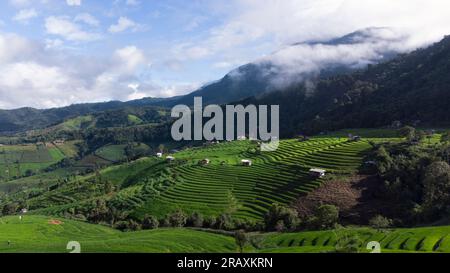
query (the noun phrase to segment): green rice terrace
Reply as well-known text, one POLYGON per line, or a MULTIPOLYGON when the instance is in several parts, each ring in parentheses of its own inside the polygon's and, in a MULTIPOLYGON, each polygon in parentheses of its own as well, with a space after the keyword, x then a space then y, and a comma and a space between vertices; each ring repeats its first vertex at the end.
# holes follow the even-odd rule
MULTIPOLYGON (((247 141, 240 141, 212 144, 206 147, 190 149, 174 154, 175 161, 167 171, 169 176, 173 178, 173 183, 161 191, 158 187, 154 192, 154 198, 143 204, 136 210, 137 214, 151 213, 158 216, 178 208, 188 211, 200 211, 206 214, 217 215, 225 211, 239 217, 258 219, 264 215, 270 205, 276 202, 281 203, 289 203, 299 196, 319 187, 323 181, 310 176, 309 168, 321 168, 329 171, 329 176, 354 174, 361 165, 365 153, 371 149, 368 139, 360 141, 350 141, 346 138, 315 138, 308 141, 289 140, 281 141, 280 146, 276 152, 259 153, 257 144, 247 141), (251 160, 252 166, 243 166, 240 161, 244 159, 251 160), (199 161, 209 159, 209 164, 199 164, 199 161)), ((155 181, 151 181, 150 185, 155 185, 155 181)), ((377 142, 381 139, 372 139, 377 142)))
MULTIPOLYGON (((28 213, 0 218, 0 252, 69 252, 66 247, 69 241, 81 242, 83 252, 173 252, 177 253, 194 252, 239 252, 232 232, 215 231, 191 228, 162 228, 150 230, 124 232, 108 227, 109 223, 90 224, 85 217, 78 218, 79 213, 91 210, 98 200, 106 201, 135 219, 143 220, 147 214, 160 219, 180 209, 188 215, 194 212, 216 217, 224 213, 229 214, 235 219, 261 221, 274 202, 289 205, 300 197, 320 187, 325 181, 338 180, 357 175, 374 143, 403 142, 393 130, 358 130, 350 132, 361 137, 349 139, 347 131, 307 138, 282 140, 276 152, 261 152, 257 141, 246 140, 216 143, 205 143, 200 147, 185 148, 158 156, 143 157, 134 161, 109 165, 87 174, 75 174, 71 168, 61 168, 0 183, 0 190, 5 198, 22 201, 28 208, 28 213), (325 177, 314 177, 309 170, 313 168, 326 170, 325 177)), ((287 233, 268 233, 250 232, 245 252, 278 253, 338 252, 341 238, 354 238, 358 252, 370 252, 366 247, 368 242, 379 242, 382 252, 450 252, 450 226, 420 228, 377 230, 365 227, 351 227, 334 230, 287 233)), ((62 145, 45 145, 3 146, 3 158, 18 157, 22 160, 31 159, 53 162, 69 156, 76 148, 72 142, 62 145)), ((80 160, 95 162, 98 156, 121 159, 126 145, 107 145, 80 160)), ((421 145, 433 145, 441 140, 437 133, 433 138, 425 139, 421 145)), ((149 145, 136 143, 142 149, 151 149, 149 145)))
MULTIPOLYGON (((0 252, 17 253, 32 253, 36 252, 61 253, 68 253, 67 244, 71 241, 78 241, 81 246, 81 252, 92 253, 99 252, 124 253, 128 252, 165 253, 199 253, 210 252, 232 253, 238 252, 238 248, 232 236, 185 228, 175 229, 174 228, 132 232, 121 232, 107 227, 70 220, 40 216, 25 216, 20 220, 18 216, 0 217, 0 252)), ((369 242, 376 241, 380 243, 381 252, 450 252, 450 227, 435 227, 430 228, 398 229, 379 231, 367 228, 279 234, 275 233, 250 233, 250 243, 245 247, 244 252, 278 253, 327 252, 335 252, 338 241, 345 237, 352 236, 358 238, 357 247, 359 252, 369 252, 366 247, 369 242)))
MULTIPOLYGON (((166 158, 167 154, 160 158, 153 156, 124 164, 107 167, 89 175, 73 177, 51 190, 27 199, 27 204, 32 214, 62 215, 70 209, 82 208, 91 204, 93 200, 100 198, 106 200, 127 211, 134 217, 141 219, 147 214, 162 217, 179 209, 187 213, 199 212, 206 216, 217 216, 223 213, 231 214, 234 218, 260 220, 273 203, 290 204, 300 196, 320 187, 324 180, 355 174, 362 165, 364 156, 371 150, 371 142, 393 141, 397 138, 363 138, 359 141, 351 141, 347 138, 335 136, 320 136, 304 141, 294 139, 281 141, 278 151, 266 153, 259 152, 258 145, 255 141, 238 141, 206 144, 202 147, 189 148, 170 155, 176 159, 170 163, 166 158), (319 168, 327 170, 326 178, 315 178, 308 173, 311 168, 319 168), (118 190, 113 193, 105 193, 104 186, 106 180, 118 190), (242 166, 243 159, 251 160, 251 166, 242 166), (206 159, 209 164, 198 164, 206 159)), ((24 187, 19 195, 28 196, 34 189, 26 187, 31 178, 5 183, 10 186, 19 185, 24 187)), ((60 169, 47 175, 41 174, 39 182, 54 181, 49 177, 64 176, 60 169)), ((117 146, 106 146, 108 152, 117 151, 117 146)), ((55 182, 49 182, 50 187, 55 182)))

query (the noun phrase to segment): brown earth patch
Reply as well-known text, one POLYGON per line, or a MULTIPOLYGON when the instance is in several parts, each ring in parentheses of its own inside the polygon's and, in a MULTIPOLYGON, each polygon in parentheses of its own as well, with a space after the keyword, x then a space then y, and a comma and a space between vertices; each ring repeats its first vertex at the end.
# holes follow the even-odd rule
POLYGON ((387 217, 395 217, 397 204, 396 206, 395 200, 387 200, 380 197, 380 189, 383 183, 374 176, 367 176, 357 175, 345 181, 341 180, 335 180, 326 182, 319 188, 305 196, 301 197, 293 204, 302 218, 306 218, 312 216, 316 208, 326 204, 333 205, 339 208, 341 224, 367 224, 370 219, 377 215, 383 215, 387 217))
POLYGON ((53 220, 49 220, 48 223, 51 225, 60 225, 64 223, 62 221, 51 219, 53 220))

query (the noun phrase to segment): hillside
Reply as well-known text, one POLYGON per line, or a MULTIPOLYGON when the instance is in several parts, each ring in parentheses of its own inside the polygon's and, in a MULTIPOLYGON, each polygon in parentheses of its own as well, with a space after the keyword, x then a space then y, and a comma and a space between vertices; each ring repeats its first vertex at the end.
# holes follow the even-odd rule
MULTIPOLYGON (((159 111, 161 107, 150 107, 154 104, 161 104, 162 99, 156 99, 146 98, 146 99, 124 102, 115 101, 100 103, 95 103, 77 104, 61 108, 43 109, 24 108, 13 110, 0 110, 0 133, 4 134, 20 132, 58 126, 58 124, 77 119, 81 116, 85 117, 107 115, 115 116, 114 113, 120 114, 130 112, 133 114, 137 113, 145 116, 146 112, 159 111)), ((107 120, 112 123, 118 120, 107 120)), ((123 121, 117 125, 124 125, 123 121)), ((107 127, 105 124, 101 126, 107 127)))
POLYGON ((318 41, 307 41, 287 46, 263 58, 237 68, 218 81, 180 98, 175 102, 192 106, 194 97, 202 97, 205 104, 224 104, 252 97, 258 97, 268 93, 285 90, 291 87, 320 79, 342 74, 350 73, 356 69, 361 68, 368 63, 374 64, 386 61, 396 56, 399 52, 392 49, 387 49, 377 44, 385 42, 389 43, 396 42, 387 39, 381 34, 385 31, 391 31, 387 28, 377 28, 373 27, 359 30, 334 39, 318 41), (369 48, 366 56, 352 57, 352 48, 356 49, 361 46, 369 48), (344 50, 349 50, 345 57, 333 57, 337 48, 344 50), (324 56, 311 57, 315 51, 321 52, 324 56), (372 50, 375 54, 370 54, 372 50))
POLYGON ((393 121, 400 121, 407 124, 435 126, 447 126, 450 122, 450 115, 448 111, 450 104, 449 96, 450 84, 450 36, 441 41, 427 48, 418 50, 411 53, 402 55, 388 62, 372 66, 352 74, 337 76, 317 81, 313 88, 301 85, 276 94, 270 94, 262 98, 245 100, 244 104, 279 104, 281 111, 281 131, 285 136, 294 135, 302 132, 312 134, 328 130, 347 128, 390 126, 393 121))
POLYGON ((0 218, 0 253, 68 253, 72 251, 65 248, 70 241, 78 241, 81 245, 81 253, 179 253, 236 252, 236 247, 232 237, 185 229, 162 229, 158 230, 124 233, 107 227, 64 219, 36 216, 24 216, 22 221, 16 216, 12 217, 0 218))
POLYGON ((194 96, 202 96, 204 104, 226 104, 276 91, 284 90, 294 86, 319 79, 352 72, 368 63, 379 63, 390 59, 399 53, 391 49, 386 49, 381 45, 385 42, 396 42, 385 39, 380 33, 386 30, 382 28, 367 28, 333 39, 322 41, 308 41, 287 46, 263 58, 241 66, 227 73, 223 78, 202 87, 187 95, 162 99, 163 98, 147 98, 125 102, 115 101, 99 103, 78 104, 60 108, 46 109, 39 109, 25 108, 13 110, 0 110, 0 133, 13 133, 46 128, 80 116, 87 116, 101 112, 153 106, 168 107, 180 104, 192 105, 194 96), (308 59, 309 55, 304 56, 298 55, 305 51, 328 50, 330 57, 314 58, 309 61, 302 61, 308 59), (368 55, 351 56, 352 48, 365 47, 370 48, 368 55), (331 57, 336 47, 345 48, 348 53, 345 58, 337 57, 331 57), (280 61, 286 53, 291 55, 293 51, 299 53, 292 56, 294 64, 286 64, 280 61))
MULTIPOLYGON (((105 200, 109 205, 126 212, 141 220, 147 213, 160 218, 181 208, 187 213, 198 212, 208 216, 217 216, 224 213, 228 213, 240 219, 260 220, 275 201, 289 205, 299 197, 319 187, 324 180, 311 177, 308 173, 309 168, 325 168, 331 177, 348 176, 356 173, 361 165, 364 157, 373 147, 368 143, 388 140, 395 141, 390 132, 365 130, 358 132, 369 137, 354 143, 343 136, 347 133, 318 137, 302 142, 295 139, 282 141, 279 149, 272 153, 259 153, 256 143, 248 141, 238 141, 213 144, 204 147, 190 148, 174 153, 175 162, 169 164, 165 159, 151 158, 143 158, 136 161, 107 168, 76 178, 70 175, 51 190, 43 190, 28 178, 4 183, 3 187, 10 189, 11 193, 8 199, 25 201, 29 208, 39 214, 62 215, 67 212, 87 215, 92 208, 96 206, 94 200, 105 200), (241 167, 241 159, 250 159, 254 164, 250 167, 241 167), (106 190, 106 184, 112 184, 117 190, 112 193, 106 190), (210 164, 201 167, 198 162, 206 158, 210 160, 210 164)), ((120 147, 112 145, 99 150, 95 153, 114 160, 121 152, 120 147)), ((40 175, 38 179, 42 185, 54 185, 54 177, 61 175, 55 172, 53 176, 40 175)))

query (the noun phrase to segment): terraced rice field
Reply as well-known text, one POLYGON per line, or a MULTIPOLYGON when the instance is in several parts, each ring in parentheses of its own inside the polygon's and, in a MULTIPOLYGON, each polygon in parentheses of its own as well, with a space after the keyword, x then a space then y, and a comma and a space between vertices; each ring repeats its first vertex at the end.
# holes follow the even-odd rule
POLYGON ((271 234, 264 238, 263 252, 283 252, 287 253, 298 252, 307 252, 312 251, 317 252, 334 250, 338 238, 345 236, 355 236, 360 240, 360 252, 369 252, 366 245, 371 241, 380 242, 381 252, 439 252, 446 253, 450 252, 450 226, 443 226, 441 227, 433 227, 389 230, 379 231, 367 228, 361 228, 349 229, 341 231, 328 231, 306 232, 286 234, 271 234))
POLYGON ((212 145, 208 147, 185 150, 174 155, 182 164, 169 168, 176 182, 159 192, 150 200, 137 210, 137 214, 149 213, 160 216, 179 208, 188 212, 193 211, 199 211, 211 215, 217 215, 224 212, 228 212, 239 218, 260 219, 274 202, 287 203, 295 200, 299 195, 307 193, 321 185, 322 180, 313 178, 309 175, 309 169, 314 167, 326 169, 330 175, 347 175, 356 171, 361 164, 365 154, 371 147, 368 140, 350 142, 345 138, 315 138, 305 142, 294 140, 281 141, 279 149, 275 152, 263 153, 254 152, 258 144, 248 141, 237 141, 212 145), (240 166, 241 159, 250 159, 254 164, 250 167, 240 166), (206 166, 198 166, 198 161, 206 158, 210 159, 211 163, 206 166))
MULTIPOLYGON (((0 218, 0 253, 68 253, 67 247, 68 241, 78 241, 81 246, 81 252, 88 253, 211 253, 238 252, 234 237, 183 228, 177 229, 172 228, 132 232, 122 232, 103 226, 70 220, 40 216, 25 215, 21 221, 18 216, 12 216, 0 218)), ((359 239, 359 252, 368 252, 367 243, 374 241, 379 242, 382 253, 400 252, 437 253, 450 253, 450 226, 402 229, 378 231, 368 228, 351 228, 343 230, 337 230, 291 233, 258 233, 248 234, 252 237, 259 237, 258 249, 251 245, 245 246, 245 252, 274 253, 304 253, 335 252, 337 239, 346 236, 353 236, 359 239)))

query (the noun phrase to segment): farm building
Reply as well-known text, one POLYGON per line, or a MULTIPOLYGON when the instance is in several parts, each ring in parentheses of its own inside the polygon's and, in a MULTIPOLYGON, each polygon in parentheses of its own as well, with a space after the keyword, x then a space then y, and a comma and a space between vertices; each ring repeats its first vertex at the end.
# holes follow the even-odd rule
POLYGON ((244 166, 249 166, 247 167, 252 166, 252 161, 247 159, 243 159, 242 161, 241 159, 241 164, 244 166))
POLYGON ((318 178, 324 177, 326 174, 326 170, 315 168, 313 168, 309 170, 310 176, 318 178))
POLYGON ((204 165, 209 165, 210 164, 210 160, 208 159, 204 159, 199 161, 199 165, 206 166, 204 165))
POLYGON ((175 160, 176 159, 172 156, 167 156, 166 159, 167 161, 171 162, 175 160))
POLYGON ((350 134, 348 134, 348 140, 351 141, 359 141, 363 138, 361 136, 350 134))

